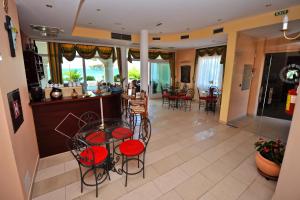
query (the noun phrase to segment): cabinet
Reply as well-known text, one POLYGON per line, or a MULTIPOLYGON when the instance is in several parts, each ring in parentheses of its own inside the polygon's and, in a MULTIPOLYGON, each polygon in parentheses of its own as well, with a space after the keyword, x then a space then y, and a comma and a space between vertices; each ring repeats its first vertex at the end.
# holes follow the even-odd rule
POLYGON ((25 69, 26 73, 26 77, 29 90, 32 87, 40 86, 40 79, 41 81, 44 77, 44 71, 42 57, 35 52, 30 50, 23 51, 25 69))

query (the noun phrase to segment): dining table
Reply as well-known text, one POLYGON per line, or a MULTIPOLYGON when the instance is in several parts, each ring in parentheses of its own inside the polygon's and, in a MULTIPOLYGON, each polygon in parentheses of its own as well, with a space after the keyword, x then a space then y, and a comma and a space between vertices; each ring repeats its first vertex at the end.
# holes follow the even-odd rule
MULTIPOLYGON (((116 168, 116 164, 120 160, 120 156, 114 152, 114 144, 119 141, 122 141, 122 137, 113 137, 112 132, 115 131, 114 134, 118 134, 118 133, 115 132, 120 128, 126 128, 130 129, 130 124, 126 121, 120 118, 106 118, 103 120, 96 120, 88 123, 79 129, 77 135, 89 145, 94 146, 105 146, 107 150, 109 153, 106 160, 107 165, 109 170, 122 174, 122 170, 116 168)), ((119 135, 123 135, 120 131, 119 135)))

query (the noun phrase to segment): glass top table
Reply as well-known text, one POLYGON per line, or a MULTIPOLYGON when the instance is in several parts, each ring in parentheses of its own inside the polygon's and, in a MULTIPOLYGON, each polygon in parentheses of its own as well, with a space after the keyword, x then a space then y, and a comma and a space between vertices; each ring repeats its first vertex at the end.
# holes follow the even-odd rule
POLYGON ((78 135, 83 139, 90 145, 100 145, 109 144, 119 140, 123 138, 116 138, 112 136, 112 133, 115 129, 120 128, 129 128, 130 130, 130 126, 128 122, 120 118, 105 118, 104 121, 104 129, 101 129, 101 120, 98 120, 90 122, 83 126, 79 129, 78 135))

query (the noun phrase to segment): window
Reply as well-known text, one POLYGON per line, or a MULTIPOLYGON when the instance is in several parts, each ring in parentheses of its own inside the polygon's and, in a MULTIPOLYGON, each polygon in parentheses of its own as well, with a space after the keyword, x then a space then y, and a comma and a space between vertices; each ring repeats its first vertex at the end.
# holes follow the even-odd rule
POLYGON ((197 80, 196 84, 200 91, 207 91, 210 86, 217 86, 220 90, 222 86, 223 70, 223 66, 224 65, 220 64, 221 56, 215 55, 217 56, 208 56, 200 57, 198 58, 197 75, 197 80))
MULTIPOLYGON (((113 62, 111 58, 109 59, 101 59, 97 52, 95 57, 90 59, 84 59, 77 54, 74 60, 69 61, 63 57, 62 60, 62 72, 63 82, 66 87, 69 81, 80 82, 83 86, 85 90, 97 90, 97 82, 103 81, 112 83, 119 81, 119 73, 117 61, 113 62)), ((43 61, 46 74, 46 82, 51 79, 50 69, 48 59, 48 55, 47 42, 36 41, 36 44, 39 50, 39 54, 43 57, 43 61)), ((44 88, 46 84, 42 85, 44 88)))
POLYGON ((139 60, 135 60, 133 61, 131 62, 133 63, 128 62, 128 82, 131 82, 133 80, 140 80, 141 75, 140 72, 140 66, 141 64, 139 60))

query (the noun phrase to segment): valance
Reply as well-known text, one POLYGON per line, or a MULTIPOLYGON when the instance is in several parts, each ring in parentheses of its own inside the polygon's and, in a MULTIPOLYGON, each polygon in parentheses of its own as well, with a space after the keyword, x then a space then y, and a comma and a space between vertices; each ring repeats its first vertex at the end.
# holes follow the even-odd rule
POLYGON ((60 50, 59 45, 58 43, 50 42, 48 42, 48 55, 49 63, 51 74, 51 80, 55 83, 63 83, 62 73, 61 62, 61 54, 60 50))
MULTIPOLYGON (((175 58, 175 54, 172 52, 165 52, 161 51, 149 50, 148 55, 149 59, 153 59, 151 60, 158 58, 160 55, 163 60, 168 60, 172 59, 173 55, 175 58)), ((140 50, 138 49, 134 49, 130 48, 128 51, 128 61, 131 63, 133 59, 140 59, 140 50)))
POLYGON ((196 50, 196 60, 199 60, 197 59, 200 55, 200 57, 206 56, 204 55, 212 56, 216 54, 219 55, 221 55, 221 62, 219 63, 224 64, 225 64, 226 54, 226 46, 219 46, 215 47, 211 47, 207 48, 199 49, 196 50))
MULTIPOLYGON (((148 55, 149 59, 153 60, 159 57, 160 55, 163 60, 167 60, 169 61, 170 69, 170 73, 173 87, 175 84, 175 53, 173 52, 166 52, 153 50, 149 50, 148 53, 148 55)), ((140 50, 138 49, 134 49, 130 48, 128 51, 128 61, 131 63, 133 59, 140 59, 140 50)))
POLYGON ((95 46, 91 45, 73 44, 60 43, 60 47, 62 55, 63 56, 69 61, 75 60, 74 59, 76 55, 76 51, 82 58, 88 59, 93 58, 95 55, 97 51, 101 59, 107 59, 112 58, 114 63, 115 59, 116 61, 115 49, 112 47, 95 46))

